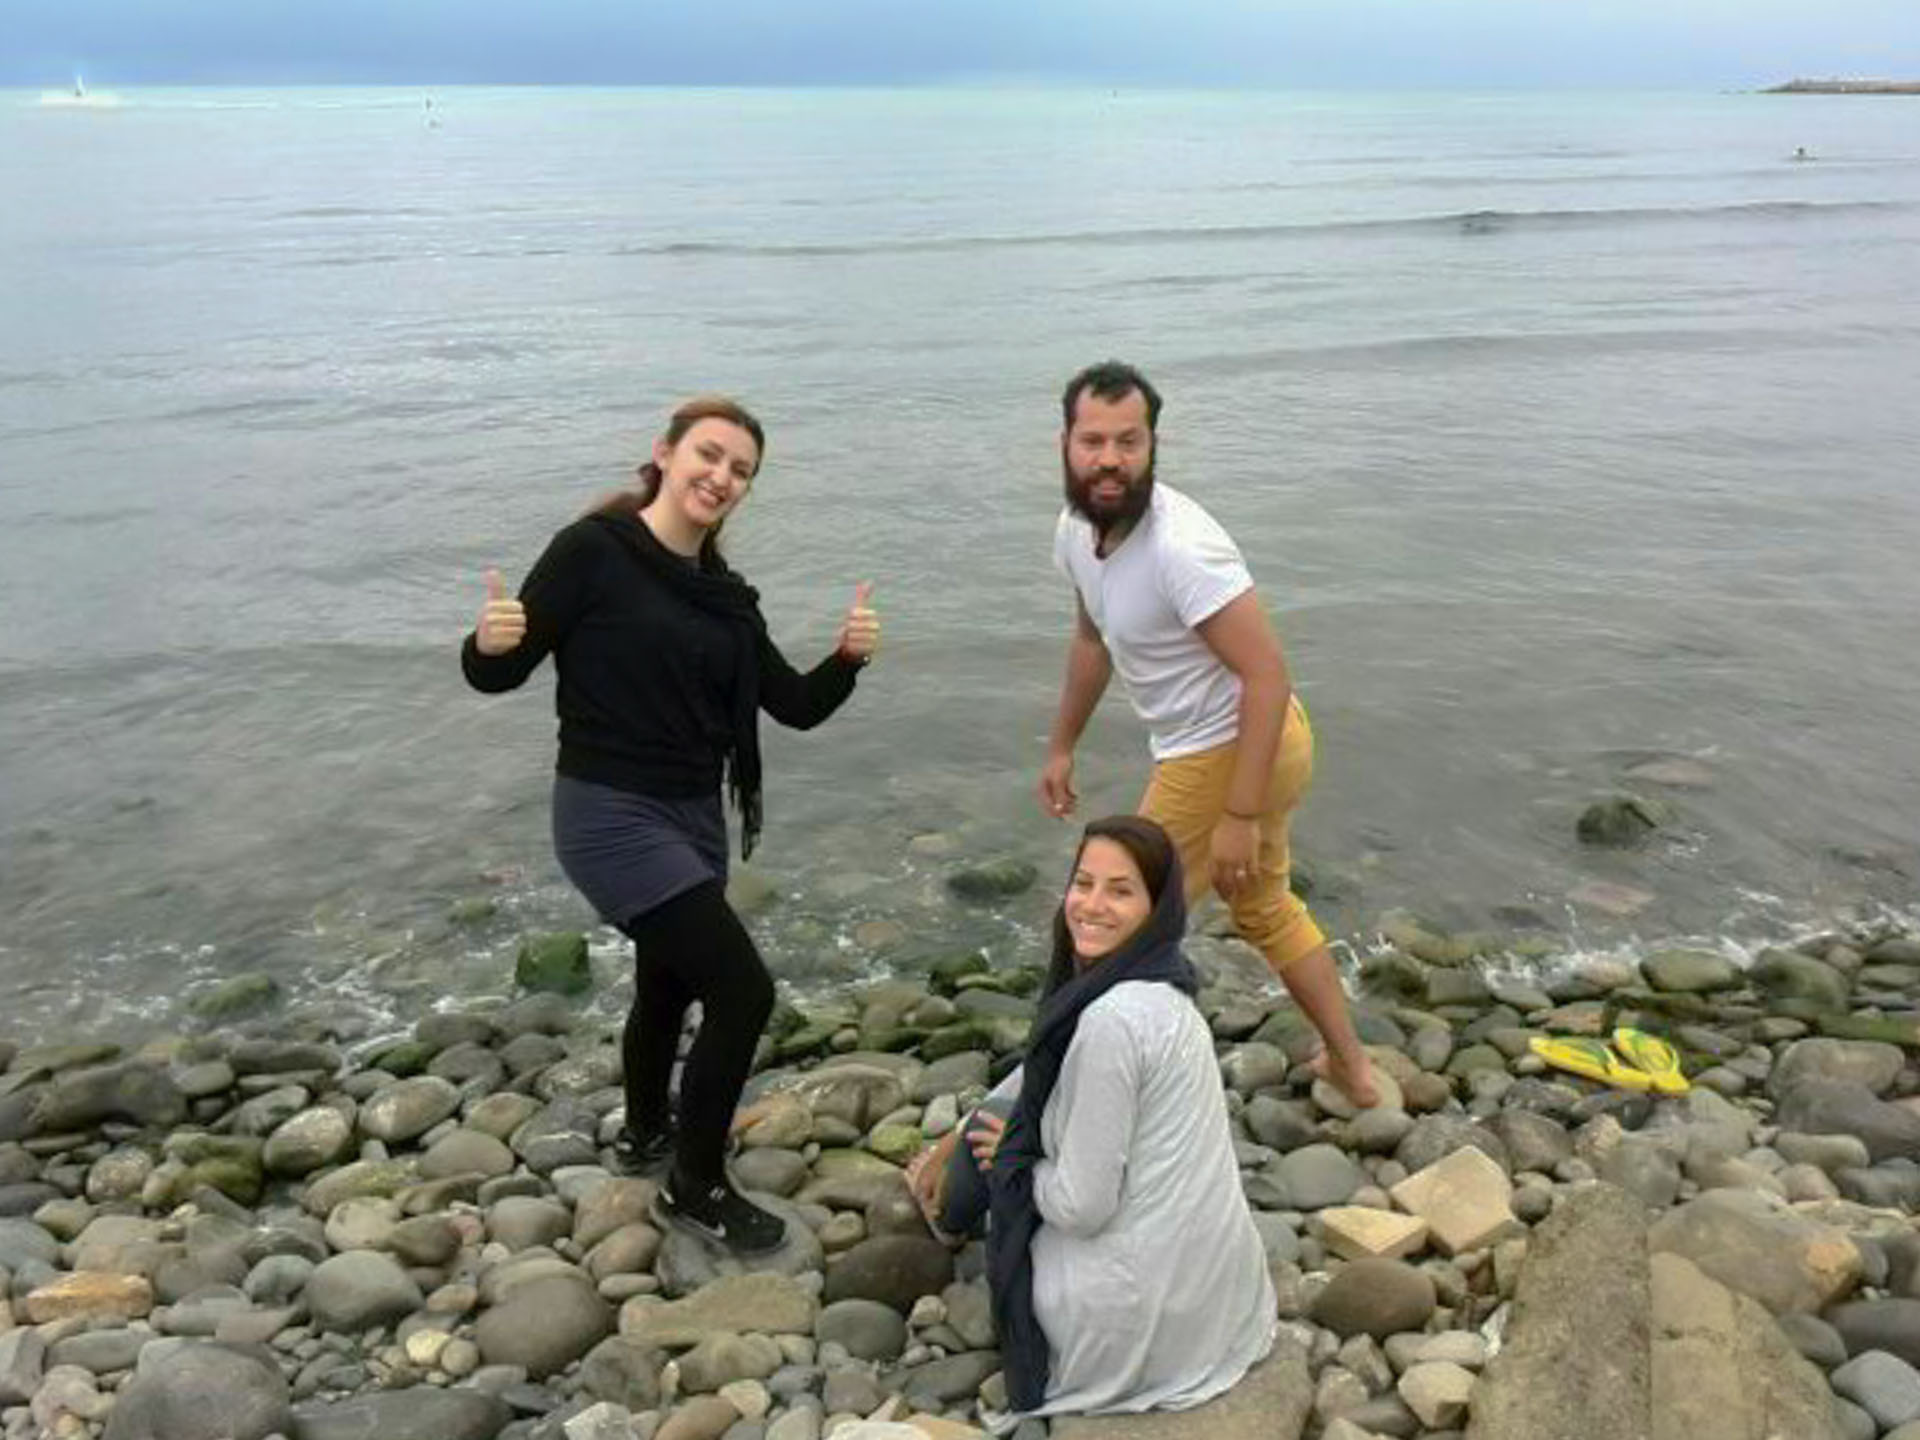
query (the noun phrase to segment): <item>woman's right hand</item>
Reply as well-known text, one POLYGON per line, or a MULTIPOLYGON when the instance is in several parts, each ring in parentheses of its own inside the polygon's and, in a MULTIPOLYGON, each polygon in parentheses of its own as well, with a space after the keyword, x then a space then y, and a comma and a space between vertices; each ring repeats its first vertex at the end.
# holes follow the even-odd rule
POLYGON ((1002 1117, 986 1110, 979 1110, 967 1122, 967 1139, 977 1165, 982 1172, 990 1171, 1005 1135, 1006 1123, 1002 1117))
POLYGON ((476 648, 484 656, 498 656, 508 653, 520 644, 526 633, 526 620, 524 606, 519 600, 509 595, 498 571, 490 569, 486 572, 487 597, 475 629, 476 648))

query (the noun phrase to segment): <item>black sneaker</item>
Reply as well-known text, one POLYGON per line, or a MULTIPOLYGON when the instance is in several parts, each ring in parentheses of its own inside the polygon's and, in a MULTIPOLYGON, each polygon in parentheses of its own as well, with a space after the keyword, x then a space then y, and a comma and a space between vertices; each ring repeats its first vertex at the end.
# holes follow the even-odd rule
POLYGON ((673 1128, 646 1131, 638 1135, 623 1127, 612 1145, 614 1169, 621 1175, 632 1178, 659 1178, 674 1158, 678 1135, 673 1128))
POLYGON ((746 1200, 726 1182, 703 1189, 687 1189, 676 1176, 665 1181, 653 1205, 657 1219, 678 1224, 741 1256, 761 1255, 777 1249, 786 1239, 785 1221, 746 1200))

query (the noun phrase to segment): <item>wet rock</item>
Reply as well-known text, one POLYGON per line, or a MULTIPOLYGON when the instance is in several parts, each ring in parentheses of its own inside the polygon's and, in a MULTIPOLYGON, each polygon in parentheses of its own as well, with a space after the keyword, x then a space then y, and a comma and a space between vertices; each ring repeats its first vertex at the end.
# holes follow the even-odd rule
POLYGON ((1823 1010, 1841 1011, 1847 1009, 1850 988, 1846 977, 1824 963, 1785 949, 1769 948, 1761 952, 1747 972, 1748 982, 1775 1000, 1804 1000, 1823 1010))
POLYGON ((1658 992, 1691 994, 1706 993, 1735 988, 1743 982, 1741 971, 1729 957, 1714 951, 1683 949, 1665 949, 1647 956, 1641 963, 1641 972, 1648 985, 1658 992))
POLYGON ((1669 817, 1667 809, 1657 802, 1634 795, 1616 794, 1591 803, 1583 810, 1576 823, 1576 834, 1583 844, 1606 848, 1625 848, 1640 844, 1669 817))
POLYGON ((1038 878, 1038 871, 1031 862, 1012 857, 1002 857, 952 871, 947 876, 946 883, 949 890, 962 899, 981 902, 988 902, 1017 896, 1031 888, 1038 878))
POLYGON ((212 988, 197 995, 189 1002, 189 1009, 198 1018, 215 1024, 229 1022, 266 1009, 280 997, 280 987, 272 977, 262 972, 250 972, 226 978, 212 988))
POLYGON ((43 1134, 89 1129, 111 1119, 144 1126, 170 1126, 186 1119, 188 1102, 164 1067, 134 1059, 106 1065, 63 1072, 44 1091, 34 1112, 34 1123, 43 1134))
POLYGON ((592 987, 592 975, 586 936, 577 932, 525 936, 521 941, 515 964, 515 980, 523 989, 565 996, 580 995, 592 987))

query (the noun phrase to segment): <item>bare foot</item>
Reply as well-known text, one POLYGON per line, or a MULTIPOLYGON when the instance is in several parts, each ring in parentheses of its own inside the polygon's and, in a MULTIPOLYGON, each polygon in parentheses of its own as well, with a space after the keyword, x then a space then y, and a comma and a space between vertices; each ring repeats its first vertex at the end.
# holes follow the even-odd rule
POLYGON ((1371 1063, 1362 1051, 1351 1063, 1336 1062, 1324 1047, 1309 1063, 1314 1075, 1327 1081, 1359 1109, 1370 1109, 1380 1104, 1380 1094, 1373 1077, 1371 1063))

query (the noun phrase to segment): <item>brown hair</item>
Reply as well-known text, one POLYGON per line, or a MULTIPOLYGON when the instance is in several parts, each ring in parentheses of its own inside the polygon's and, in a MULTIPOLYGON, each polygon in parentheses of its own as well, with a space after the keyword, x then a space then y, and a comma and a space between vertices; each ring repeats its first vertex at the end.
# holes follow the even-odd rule
MULTIPOLYGON (((1077 870, 1087 844, 1094 839, 1107 839, 1123 847, 1139 870, 1152 904, 1156 908, 1175 871, 1177 852, 1167 832, 1154 820, 1134 815, 1118 815, 1094 820, 1086 826, 1076 851, 1073 869, 1077 870)), ((1050 994, 1075 976, 1075 952, 1063 904, 1056 911, 1052 928, 1053 942, 1045 994, 1050 994)))
MULTIPOLYGON (((723 421, 745 431, 754 441, 759 458, 755 470, 764 462, 766 450, 765 431, 760 421, 741 404, 725 396, 704 395, 686 401, 672 412, 662 437, 668 447, 676 446, 697 423, 711 419, 723 421)), ((588 513, 621 513, 645 508, 657 495, 661 479, 660 467, 650 458, 635 469, 635 483, 601 497, 590 509, 588 513)), ((725 569, 718 547, 723 522, 714 526, 703 539, 698 557, 702 569, 725 569)))

